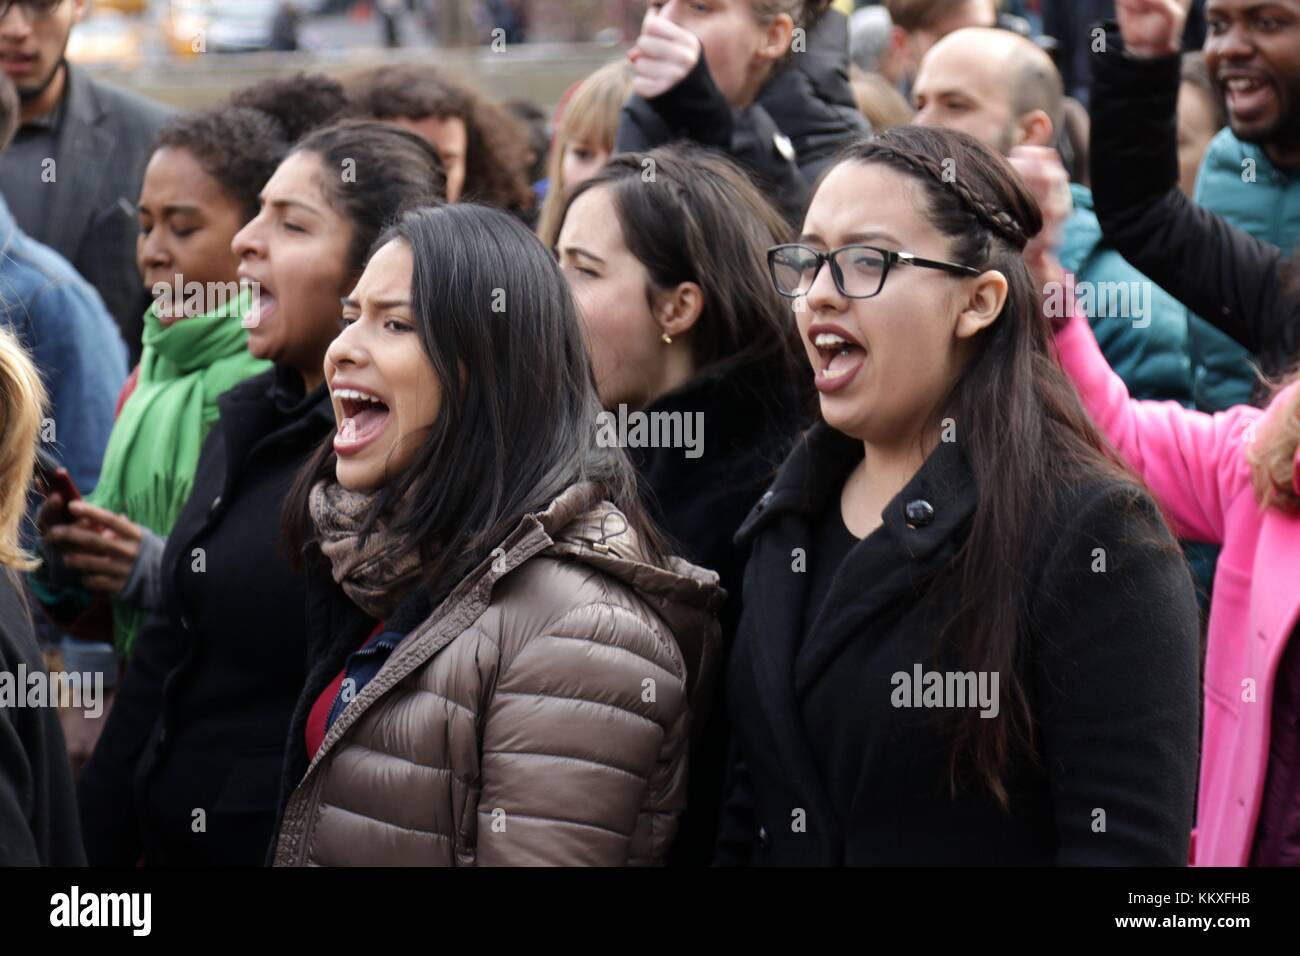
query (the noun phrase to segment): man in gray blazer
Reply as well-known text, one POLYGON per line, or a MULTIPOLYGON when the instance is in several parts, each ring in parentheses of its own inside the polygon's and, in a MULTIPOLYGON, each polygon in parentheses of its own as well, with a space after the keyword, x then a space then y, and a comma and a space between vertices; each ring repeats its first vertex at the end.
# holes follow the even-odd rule
POLYGON ((86 9, 86 0, 0 0, 0 66, 16 85, 21 102, 20 127, 8 151, 0 159, 0 189, 21 229, 34 239, 60 252, 97 291, 119 326, 133 365, 139 358, 143 315, 151 300, 136 267, 137 202, 153 136, 169 112, 168 108, 97 81, 66 62, 64 55, 71 29, 86 9))

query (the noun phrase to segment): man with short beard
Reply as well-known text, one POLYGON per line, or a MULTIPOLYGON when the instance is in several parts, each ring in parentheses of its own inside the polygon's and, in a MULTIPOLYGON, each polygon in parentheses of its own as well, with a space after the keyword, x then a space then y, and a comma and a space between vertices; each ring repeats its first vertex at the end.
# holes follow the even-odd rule
POLYGON ((0 0, 0 66, 17 88, 21 104, 20 127, 0 165, 0 187, 20 227, 34 239, 58 251, 95 287, 119 326, 134 363, 139 356, 144 313, 151 301, 135 265, 136 205, 151 140, 168 112, 164 107, 92 79, 63 59, 70 31, 86 10, 86 0, 0 0))
MULTIPOLYGON (((1069 184, 1071 210, 1056 239, 1057 253, 1066 270, 1076 277, 1075 291, 1095 291, 1088 319, 1102 352, 1134 397, 1193 405, 1199 361, 1192 339, 1198 328, 1215 337, 1221 334, 1198 319, 1190 319, 1186 309, 1125 257, 1102 232, 1090 188, 1076 182, 1069 184), (1130 298, 1126 307, 1101 292, 1108 289, 1141 290, 1145 307, 1139 316, 1130 298)), ((966 28, 950 34, 934 45, 923 59, 914 89, 917 125, 941 126, 965 132, 1006 156, 1019 146, 1045 147, 1054 145, 1063 112, 1063 82, 1048 55, 1032 41, 1005 30, 966 28)), ((1189 542, 1183 547, 1201 594, 1208 595, 1213 581, 1217 548, 1189 542)))
MULTIPOLYGON (((1215 88, 1224 98, 1229 124, 1209 145, 1197 179, 1195 202, 1258 239, 1290 252, 1300 247, 1300 0, 1207 0, 1204 57, 1215 88)), ((1117 64, 1095 64, 1094 74, 1114 75, 1120 62, 1128 64, 1120 73, 1135 75, 1132 89, 1110 90, 1109 116, 1125 116, 1128 103, 1139 103, 1152 83, 1141 78, 1145 71, 1159 72, 1177 61, 1189 0, 1117 0, 1117 15, 1126 22, 1125 35, 1148 37, 1148 42, 1126 44, 1113 24, 1107 26, 1105 50, 1094 53, 1094 59, 1117 58, 1117 64)), ((1218 329, 1194 323, 1192 342, 1198 354, 1197 405, 1204 411, 1217 411, 1254 400, 1258 381, 1251 363, 1256 357, 1218 329)), ((1132 262, 1155 273, 1167 252, 1158 243, 1132 243, 1126 251, 1132 262)), ((1100 218, 1110 231, 1116 231, 1126 210, 1099 202, 1100 218)), ((1223 316, 1206 314, 1207 323, 1221 324, 1223 316)))
MULTIPOLYGON (((1261 240, 1290 252, 1300 245, 1300 0, 1208 0, 1206 7, 1207 34, 1203 51, 1212 82, 1224 98, 1229 124, 1212 142, 1203 161, 1194 198, 1196 202, 1261 240)), ((1213 402, 1207 410, 1217 411, 1230 406, 1232 396, 1225 396, 1222 404, 1213 402)), ((1239 355, 1249 358, 1249 353, 1233 343, 1239 355)))
MULTIPOLYGON (((1016 146, 1053 146, 1065 111, 1062 79, 1047 54, 1032 41, 1006 30, 967 27, 949 34, 931 47, 923 59, 913 89, 916 125, 958 129, 1007 157, 1016 146)), ((1071 182, 1068 203, 1074 206, 1057 239, 1062 265, 1076 277, 1078 290, 1098 290, 1097 305, 1088 318, 1104 355, 1135 397, 1192 404, 1192 363, 1188 353, 1188 325, 1185 308, 1126 261, 1103 237, 1088 187, 1071 182), (1109 289, 1142 290, 1144 308, 1139 315, 1131 297, 1123 307, 1100 292, 1109 289)))

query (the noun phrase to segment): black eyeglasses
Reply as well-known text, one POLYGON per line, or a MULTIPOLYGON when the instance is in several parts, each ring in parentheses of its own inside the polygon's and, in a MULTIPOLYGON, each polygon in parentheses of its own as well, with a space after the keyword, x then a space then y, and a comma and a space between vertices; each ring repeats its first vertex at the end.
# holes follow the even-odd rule
POLYGON ((0 19, 4 18, 15 5, 23 6, 31 18, 42 18, 49 15, 62 4, 63 0, 0 0, 0 19))
POLYGON ((935 269, 962 276, 977 276, 982 274, 981 270, 958 264, 921 258, 909 253, 892 251, 862 244, 848 245, 826 252, 801 244, 783 244, 768 249, 768 263, 772 279, 777 291, 786 298, 796 298, 808 294, 823 264, 829 261, 834 282, 839 292, 848 298, 865 299, 880 294, 892 266, 899 264, 935 269))

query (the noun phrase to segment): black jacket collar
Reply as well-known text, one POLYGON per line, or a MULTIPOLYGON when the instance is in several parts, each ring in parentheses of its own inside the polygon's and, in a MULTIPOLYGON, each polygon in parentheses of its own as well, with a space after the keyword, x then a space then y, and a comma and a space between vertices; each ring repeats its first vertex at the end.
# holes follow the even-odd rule
POLYGON ((691 485, 720 470, 728 472, 737 461, 756 456, 768 460, 771 475, 786 455, 796 434, 809 422, 810 395, 801 390, 797 372, 775 359, 705 370, 683 386, 659 398, 645 410, 649 413, 699 413, 703 416, 705 453, 694 459, 687 458, 680 448, 629 448, 629 454, 640 473, 658 495, 691 485))
POLYGON ((239 383, 219 398, 220 424, 225 441, 227 469, 232 474, 238 471, 253 449, 264 442, 315 442, 334 427, 334 417, 327 386, 323 382, 310 393, 305 393, 299 373, 278 365, 271 370, 239 383))
POLYGON ((792 553, 809 547, 819 518, 827 507, 837 507, 844 480, 863 456, 863 444, 819 422, 802 435, 771 487, 740 528, 736 542, 754 550, 745 577, 745 614, 739 639, 748 644, 755 685, 765 703, 763 716, 772 746, 798 787, 798 799, 819 822, 821 862, 835 864, 841 852, 840 825, 803 728, 800 700, 838 658, 845 644, 869 630, 872 620, 900 600, 909 600, 954 558, 977 501, 977 487, 964 454, 957 443, 940 443, 915 475, 885 509, 883 527, 853 547, 837 575, 806 643, 801 647, 807 575, 789 573, 792 553))
MULTIPOLYGON (((958 442, 941 442, 914 476, 883 511, 884 527, 915 560, 929 557, 960 530, 973 514, 979 494, 970 466, 958 442)), ((837 500, 845 478, 863 455, 863 444, 819 421, 800 438, 770 487, 737 532, 736 543, 746 545, 782 515, 794 514, 811 523, 817 519, 832 500, 837 500)))

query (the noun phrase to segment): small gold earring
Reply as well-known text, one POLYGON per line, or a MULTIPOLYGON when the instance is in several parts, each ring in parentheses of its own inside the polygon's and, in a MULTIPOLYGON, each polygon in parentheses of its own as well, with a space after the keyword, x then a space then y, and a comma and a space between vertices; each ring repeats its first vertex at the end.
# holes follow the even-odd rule
POLYGON ((673 341, 672 337, 668 333, 664 332, 661 337, 663 342, 667 345, 671 345, 673 341))

